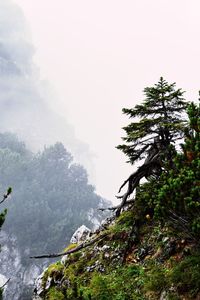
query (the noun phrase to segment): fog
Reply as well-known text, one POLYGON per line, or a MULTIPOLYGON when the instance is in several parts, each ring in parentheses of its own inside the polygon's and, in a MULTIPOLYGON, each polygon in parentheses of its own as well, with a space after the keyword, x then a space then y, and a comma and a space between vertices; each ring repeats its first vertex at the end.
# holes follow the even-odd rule
POLYGON ((155 84, 161 75, 170 82, 177 81, 177 87, 181 87, 187 91, 186 97, 191 100, 196 100, 200 86, 198 76, 200 68, 199 54, 200 50, 199 34, 200 26, 199 10, 200 6, 199 1, 173 1, 148 0, 128 1, 110 0, 104 1, 87 0, 83 1, 49 0, 0 0, 0 48, 1 76, 0 83, 1 129, 15 131, 27 141, 35 149, 57 140, 65 141, 65 143, 79 161, 83 162, 88 168, 92 182, 96 184, 98 193, 113 200, 120 184, 129 174, 132 168, 125 164, 126 158, 114 147, 121 142, 123 134, 122 127, 130 121, 121 115, 122 107, 131 107, 143 99, 142 88, 155 84))
POLYGON ((51 102, 56 100, 53 89, 47 81, 41 80, 39 70, 33 60, 35 49, 32 43, 29 27, 20 8, 11 1, 8 0, 4 1, 0 0, 0 100, 1 122, 0 128, 1 132, 8 131, 16 133, 22 140, 24 140, 29 148, 34 151, 38 151, 47 145, 60 141, 64 142, 68 150, 72 151, 75 160, 84 164, 92 175, 92 164, 90 159, 89 148, 86 143, 80 142, 75 136, 73 126, 69 124, 66 120, 51 109, 51 102))

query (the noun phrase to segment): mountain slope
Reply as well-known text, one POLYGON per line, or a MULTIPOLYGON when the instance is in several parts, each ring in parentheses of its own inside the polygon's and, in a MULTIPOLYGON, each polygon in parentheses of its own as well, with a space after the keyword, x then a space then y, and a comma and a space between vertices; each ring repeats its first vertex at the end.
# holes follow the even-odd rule
POLYGON ((15 135, 8 133, 0 134, 0 191, 2 195, 8 186, 12 186, 13 190, 12 196, 1 205, 8 209, 7 217, 3 227, 4 232, 1 237, 2 251, 0 255, 0 272, 10 279, 6 293, 6 299, 21 300, 28 297, 21 294, 25 290, 27 295, 28 285, 33 285, 33 281, 50 261, 45 259, 40 265, 29 259, 30 254, 35 254, 48 251, 54 251, 65 246, 75 229, 84 223, 91 228, 95 227, 104 218, 103 214, 98 211, 99 206, 106 205, 107 201, 102 198, 95 193, 95 189, 92 185, 88 183, 88 178, 86 170, 80 165, 74 163, 71 155, 60 142, 54 145, 47 147, 41 152, 34 154, 26 148, 25 144, 19 140, 15 135))
POLYGON ((159 178, 151 177, 144 183, 139 186, 134 200, 130 201, 119 217, 114 217, 82 243, 69 245, 66 251, 58 256, 69 254, 63 260, 51 265, 44 271, 40 283, 40 290, 36 289, 41 299, 50 300, 62 300, 66 299, 83 300, 120 300, 177 299, 200 299, 200 242, 199 238, 200 230, 200 122, 200 110, 196 105, 190 104, 188 111, 190 123, 186 132, 185 141, 181 146, 181 151, 176 153, 172 161, 165 163, 165 170, 159 178))

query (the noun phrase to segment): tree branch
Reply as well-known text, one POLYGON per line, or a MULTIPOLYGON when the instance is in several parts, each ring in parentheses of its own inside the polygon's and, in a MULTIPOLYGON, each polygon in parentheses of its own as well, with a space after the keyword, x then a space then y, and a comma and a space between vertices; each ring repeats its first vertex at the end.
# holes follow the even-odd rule
POLYGON ((0 205, 1 204, 9 197, 5 194, 3 197, 4 198, 0 201, 0 205))
POLYGON ((32 259, 33 258, 37 259, 46 258, 53 258, 62 256, 74 253, 91 245, 100 240, 104 239, 108 234, 109 233, 105 233, 101 235, 92 240, 81 244, 77 246, 77 247, 67 251, 59 253, 53 254, 48 254, 37 256, 33 256, 29 257, 32 259))
POLYGON ((123 184, 120 188, 119 193, 123 187, 128 183, 128 187, 126 192, 122 197, 122 201, 120 205, 117 209, 116 212, 116 216, 119 216, 122 208, 123 208, 129 196, 132 194, 139 184, 141 179, 144 177, 146 178, 153 174, 153 170, 156 168, 161 168, 158 158, 158 155, 156 155, 150 159, 152 160, 145 163, 141 166, 139 167, 137 171, 130 175, 129 177, 123 184))
MULTIPOLYGON (((99 208, 98 210, 102 211, 109 210, 115 211, 117 209, 121 206, 121 204, 116 206, 104 208, 99 208)), ((128 206, 129 204, 133 204, 135 200, 136 199, 132 199, 128 201, 127 201, 124 206, 128 206)))
POLYGON ((12 188, 10 187, 9 187, 6 192, 3 196, 3 198, 0 202, 1 205, 8 197, 11 193, 12 192, 12 188))

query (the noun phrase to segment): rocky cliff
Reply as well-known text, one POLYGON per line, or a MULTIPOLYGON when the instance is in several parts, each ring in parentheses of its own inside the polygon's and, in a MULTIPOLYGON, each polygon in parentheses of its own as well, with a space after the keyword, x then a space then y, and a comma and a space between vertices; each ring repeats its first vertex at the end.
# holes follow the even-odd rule
POLYGON ((111 219, 106 222, 103 227, 87 236, 84 241, 80 240, 70 244, 66 249, 64 258, 49 266, 36 281, 35 295, 33 299, 63 300, 66 299, 93 300, 116 299, 120 300, 139 299, 158 299, 162 300, 167 299, 199 299, 200 295, 200 256, 198 244, 186 231, 178 232, 168 224, 164 225, 151 219, 151 215, 147 215, 142 219, 137 217, 136 213, 133 211, 124 211, 118 219, 111 219))
POLYGON ((30 299, 33 290, 34 282, 38 275, 41 273, 42 269, 50 263, 50 261, 46 259, 45 261, 39 263, 38 261, 30 261, 29 256, 30 249, 24 249, 23 254, 18 246, 16 237, 9 235, 3 231, 0 232, 0 238, 2 245, 0 259, 0 273, 11 280, 8 283, 4 292, 4 299, 7 300, 26 300, 30 299))
MULTIPOLYGON (((0 259, 0 287, 10 278, 9 282, 4 289, 4 300, 30 300, 32 296, 34 288, 34 284, 36 279, 50 263, 56 260, 47 258, 41 261, 35 260, 31 260, 30 257, 33 252, 30 248, 26 246, 26 242, 24 240, 24 247, 18 243, 17 237, 13 234, 9 234, 4 231, 0 231, 1 248, 0 259)), ((72 242, 80 242, 83 237, 87 238, 89 233, 91 232, 86 226, 82 226, 78 231, 76 231, 72 237, 72 242)), ((93 225, 93 229, 98 227, 100 223, 101 217, 96 211, 92 210, 88 213, 88 218, 93 225)))

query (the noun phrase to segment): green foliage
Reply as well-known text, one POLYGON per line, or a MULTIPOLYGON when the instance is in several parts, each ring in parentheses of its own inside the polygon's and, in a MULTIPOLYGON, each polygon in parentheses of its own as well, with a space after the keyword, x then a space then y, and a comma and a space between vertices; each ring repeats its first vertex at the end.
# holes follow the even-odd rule
POLYGON ((57 281, 58 280, 61 278, 64 267, 60 262, 56 262, 56 263, 50 265, 47 270, 46 270, 42 279, 42 285, 45 290, 47 280, 49 276, 50 277, 54 279, 53 280, 57 281))
MULTIPOLYGON (((48 269, 46 279, 50 275, 53 280, 52 287, 54 286, 55 282, 66 281, 66 287, 61 287, 56 285, 56 292, 62 292, 66 299, 83 300, 97 300, 101 299, 120 300, 141 300, 160 299, 164 291, 168 300, 189 299, 193 299, 200 291, 200 279, 199 270, 200 260, 199 256, 192 251, 185 256, 183 248, 179 248, 180 240, 180 233, 176 237, 176 232, 170 228, 164 227, 157 222, 144 223, 140 229, 140 239, 130 248, 126 259, 123 264, 119 260, 115 261, 116 255, 123 255, 127 237, 124 237, 124 230, 130 233, 133 223, 131 220, 133 211, 124 211, 114 225, 107 229, 109 235, 104 243, 108 248, 109 257, 104 255, 103 250, 97 251, 97 247, 102 247, 103 245, 96 244, 79 252, 78 256, 69 255, 67 262, 64 267, 59 263, 51 265, 48 269), (177 253, 172 257, 166 256, 167 251, 172 240, 176 240, 177 244, 177 253), (116 241, 115 236, 117 231, 120 235, 122 240, 116 249, 114 245, 116 241), (100 264, 105 268, 101 273, 98 269, 88 268, 100 264), (144 249, 149 249, 145 257, 141 258, 140 255, 144 249), (160 256, 155 256, 159 248, 161 249, 160 256), (168 237, 167 241, 163 241, 163 237, 168 237), (117 230, 113 227, 117 226, 117 230), (56 273, 58 277, 55 277, 56 273)), ((49 299, 46 295, 43 299, 49 299)))
POLYGON ((183 97, 184 92, 180 89, 175 89, 175 83, 169 84, 161 77, 158 83, 153 87, 148 87, 144 89, 145 99, 142 104, 138 104, 132 109, 123 109, 123 113, 127 114, 133 121, 127 126, 123 128, 127 134, 123 139, 127 144, 119 145, 117 148, 123 151, 128 157, 130 162, 133 163, 136 161, 147 157, 150 148, 154 142, 155 138, 159 139, 164 147, 167 147, 178 139, 182 138, 185 127, 185 120, 182 114, 185 111, 187 104, 183 97))
POLYGON ((105 300, 109 299, 111 295, 111 290, 110 292, 109 286, 106 280, 106 277, 98 275, 94 275, 96 276, 93 276, 92 281, 91 279, 90 289, 92 293, 92 298, 95 300, 105 300))
POLYGON ((169 289, 169 286, 168 271, 164 266, 162 266, 154 263, 149 265, 144 277, 144 292, 153 291, 159 294, 164 290, 169 289))
POLYGON ((58 261, 58 262, 55 263, 50 265, 45 273, 45 276, 43 277, 48 277, 48 276, 52 277, 57 276, 55 277, 59 277, 59 276, 62 272, 64 268, 65 267, 61 264, 62 263, 58 261))
POLYGON ((63 293, 57 289, 55 288, 57 287, 51 287, 48 292, 47 296, 46 297, 47 300, 64 300, 66 299, 63 293))
POLYGON ((173 262, 171 268, 168 268, 164 265, 158 263, 154 261, 150 261, 146 266, 145 271, 143 275, 143 291, 145 294, 149 292, 155 292, 158 298, 162 291, 166 291, 168 295, 168 299, 180 299, 178 295, 182 295, 187 294, 189 299, 196 296, 200 291, 200 274, 199 270, 200 266, 200 257, 198 256, 192 255, 185 258, 181 261, 177 263, 178 262, 173 262), (175 288, 176 293, 171 293, 170 290, 171 286, 175 288))
MULTIPOLYGON (((88 176, 86 170, 80 165, 73 163, 72 156, 61 143, 57 143, 36 154, 31 153, 13 134, 6 133, 0 135, 0 193, 7 197, 13 190, 8 186, 12 186, 14 192, 9 200, 1 204, 3 209, 8 208, 4 230, 9 234, 14 235, 17 239, 19 250, 23 259, 22 263, 25 268, 31 265, 33 261, 29 259, 29 254, 37 254, 42 253, 57 252, 64 248, 66 244, 77 227, 83 224, 91 228, 92 224, 89 220, 88 215, 91 210, 95 212, 100 203, 105 201, 96 194, 93 186, 88 183, 88 176), (6 189, 6 194, 3 193, 6 189)), ((59 276, 61 272, 60 266, 54 265, 50 270, 54 277, 59 276)), ((60 299, 60 294, 52 291, 49 299, 60 299)), ((6 209, 0 215, 0 226, 5 221, 6 209)), ((101 219, 101 213, 97 216, 101 219)))
POLYGON ((173 160, 173 168, 171 164, 165 163, 165 172, 163 172, 158 180, 153 179, 139 187, 137 194, 137 204, 144 213, 150 211, 151 211, 155 218, 167 220, 171 214, 179 224, 181 226, 180 218, 185 219, 185 227, 198 237, 200 230, 200 189, 200 151, 199 126, 200 112, 198 107, 192 103, 188 109, 188 113, 190 122, 186 132, 185 142, 182 146, 182 152, 176 154, 173 160))
POLYGON ((88 219, 88 212, 97 208, 101 201, 105 201, 95 194, 94 187, 88 183, 88 178, 86 170, 81 166, 73 163, 71 154, 67 151, 61 143, 57 143, 53 146, 47 147, 41 152, 34 155, 25 148, 24 144, 20 142, 14 137, 8 134, 0 134, 0 175, 1 179, 0 191, 4 191, 7 186, 12 186, 15 191, 10 200, 5 204, 9 209, 9 213, 6 218, 5 229, 16 236, 21 249, 30 248, 32 253, 55 251, 62 249, 78 226, 85 224, 90 227, 91 223, 88 219))
POLYGON ((77 244, 75 243, 71 244, 69 244, 65 249, 64 247, 63 252, 65 252, 71 250, 72 250, 72 249, 77 247, 77 244))
MULTIPOLYGON (((172 155, 167 157, 165 152, 158 158, 162 160, 162 172, 157 176, 147 176, 147 182, 137 186, 134 205, 129 209, 123 212, 107 230, 108 235, 106 239, 73 255, 69 255, 64 267, 54 265, 49 267, 48 274, 61 276, 62 280, 67 280, 67 286, 61 297, 65 294, 65 299, 88 300, 138 300, 159 299, 165 297, 170 300, 189 299, 197 296, 200 291, 200 277, 199 272, 200 262, 199 253, 195 254, 191 249, 184 248, 186 240, 194 242, 199 240, 200 228, 200 199, 199 195, 200 161, 200 145, 199 138, 200 126, 199 109, 196 104, 191 103, 188 108, 189 123, 185 122, 182 114, 186 108, 187 104, 182 97, 183 91, 175 89, 175 84, 170 85, 161 78, 158 84, 154 87, 145 89, 146 99, 142 105, 138 105, 132 110, 124 109, 124 113, 128 114, 131 118, 141 118, 125 128, 127 135, 124 139, 128 145, 122 145, 118 147, 128 155, 131 163, 148 156, 150 148, 156 137, 162 142, 162 146, 172 155), (185 140, 178 153, 173 144, 182 136, 185 131, 185 140), (102 248, 104 241, 106 246, 103 252, 102 248)), ((54 292, 61 292, 58 286, 54 292)), ((83 182, 85 178, 81 176, 83 182)))
POLYGON ((135 214, 132 210, 127 211, 123 212, 120 216, 116 221, 116 223, 113 227, 113 231, 116 232, 122 231, 130 229, 133 224, 134 224, 135 214))
MULTIPOLYGON (((192 255, 185 257, 180 261, 176 261, 171 258, 165 261, 154 260, 153 257, 142 262, 131 264, 117 265, 113 266, 112 264, 106 267, 105 272, 101 273, 93 272, 88 274, 86 271, 78 273, 74 276, 74 272, 76 263, 66 267, 67 272, 65 277, 70 281, 69 288, 66 289, 65 299, 83 300, 87 300, 91 299, 96 300, 102 299, 121 300, 136 300, 159 299, 162 292, 165 291, 167 295, 167 299, 175 300, 180 299, 180 295, 184 295, 186 299, 193 299, 200 291, 200 275, 199 271, 200 263, 200 259, 199 255, 192 255)), ((136 245, 139 247, 144 247, 144 245, 136 245)), ((159 245, 158 244, 154 244, 155 248, 159 245)), ((88 266, 88 261, 84 263, 88 266)), ((80 260, 84 258, 81 256, 80 260)))
MULTIPOLYGON (((126 268, 119 268, 116 272, 109 274, 111 275, 104 276, 98 275, 94 275, 91 281, 90 288, 90 292, 95 300, 100 299, 104 300, 105 299, 134 299, 135 295, 133 296, 134 293, 133 288, 133 279, 135 275, 138 276, 139 274, 139 270, 135 267, 130 267, 126 268), (126 280, 126 287, 123 288, 125 282, 126 280)), ((136 290, 137 287, 136 282, 138 280, 134 280, 134 284, 136 290)))
MULTIPOLYGON (((163 172, 157 177, 152 177, 146 182, 137 187, 134 204, 131 209, 123 212, 107 230, 106 242, 96 245, 85 249, 77 255, 70 255, 62 271, 63 278, 68 280, 69 284, 65 291, 65 299, 88 300, 138 300, 159 299, 165 297, 170 300, 191 299, 197 296, 200 291, 200 261, 199 254, 190 249, 184 248, 187 239, 185 235, 187 231, 194 244, 199 239, 200 227, 200 210, 199 183, 200 173, 199 112, 199 108, 192 103, 188 108, 189 124, 181 123, 181 113, 185 105, 180 98, 182 94, 181 90, 175 91, 174 84, 170 86, 162 80, 157 86, 146 90, 148 101, 153 101, 142 111, 143 106, 137 106, 137 111, 131 111, 133 117, 138 116, 139 109, 141 118, 148 113, 156 114, 155 107, 157 98, 166 101, 169 116, 174 123, 164 124, 166 116, 162 104, 158 110, 160 117, 159 122, 171 135, 170 143, 180 137, 185 127, 185 140, 179 152, 174 151, 170 161, 163 157, 163 172), (103 243, 107 246, 105 252, 96 250, 102 247, 103 243), (164 91, 157 93, 162 82, 164 91), (175 111, 177 116, 172 118, 175 111), (104 268, 98 269, 99 264, 104 268)), ((133 132, 134 124, 129 134, 130 140, 137 142, 141 138, 145 136, 145 132, 133 132)), ((156 131, 158 118, 153 124, 148 118, 140 122, 141 127, 147 131, 149 126, 153 125, 156 131)), ((136 157, 129 157, 134 161, 136 157)))
POLYGON ((170 278, 171 284, 174 284, 177 288, 180 294, 186 293, 186 292, 190 294, 190 296, 195 296, 199 291, 200 293, 200 271, 199 273, 200 267, 200 256, 190 256, 188 257, 187 257, 177 265, 174 268, 171 273, 170 278))
POLYGON ((144 271, 143 268, 135 265, 133 266, 119 267, 112 271, 106 275, 102 275, 94 273, 88 286, 85 289, 83 285, 79 285, 79 292, 77 293, 82 293, 83 300, 89 300, 89 297, 94 300, 108 300, 106 299, 115 300, 141 300, 145 299, 141 292, 140 288, 143 283, 142 279, 144 271))

